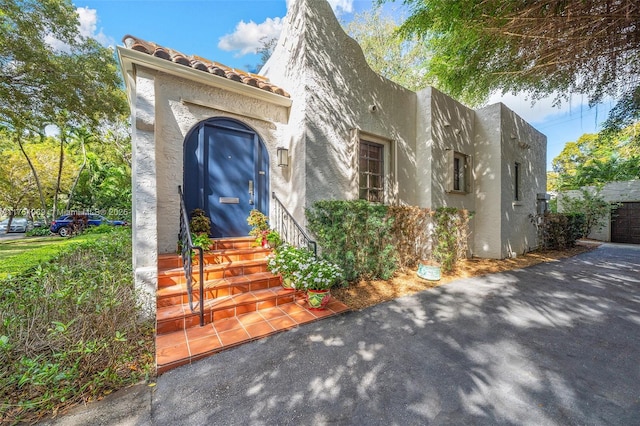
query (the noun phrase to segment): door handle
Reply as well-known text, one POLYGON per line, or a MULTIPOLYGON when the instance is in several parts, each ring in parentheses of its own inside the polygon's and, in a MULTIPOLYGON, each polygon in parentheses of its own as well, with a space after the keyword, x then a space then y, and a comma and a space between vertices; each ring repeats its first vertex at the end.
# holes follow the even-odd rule
POLYGON ((254 184, 253 180, 249 180, 248 188, 249 196, 249 205, 253 205, 254 203, 254 184))

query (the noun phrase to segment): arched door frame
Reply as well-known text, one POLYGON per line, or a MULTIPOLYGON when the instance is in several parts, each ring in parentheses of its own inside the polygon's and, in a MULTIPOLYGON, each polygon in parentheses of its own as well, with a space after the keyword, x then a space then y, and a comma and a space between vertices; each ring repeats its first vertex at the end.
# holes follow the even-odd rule
POLYGON ((245 219, 253 207, 268 215, 269 209, 269 156, 265 143, 255 129, 240 120, 226 117, 215 117, 201 121, 191 129, 184 140, 183 181, 185 204, 189 213, 196 208, 204 209, 212 220, 212 237, 240 236, 249 229, 245 219), (253 196, 249 195, 250 180, 253 185, 253 196))

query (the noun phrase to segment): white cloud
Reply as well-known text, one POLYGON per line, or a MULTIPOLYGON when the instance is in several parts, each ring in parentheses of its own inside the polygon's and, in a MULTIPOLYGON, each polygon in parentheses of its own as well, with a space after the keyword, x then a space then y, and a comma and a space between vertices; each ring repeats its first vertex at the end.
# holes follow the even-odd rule
MULTIPOLYGON (((105 35, 101 28, 98 32, 97 25, 98 19, 96 10, 85 7, 81 7, 76 9, 79 19, 79 32, 81 36, 93 38, 105 47, 115 46, 115 42, 112 38, 105 35)), ((45 38, 46 43, 48 44, 53 48, 60 51, 69 51, 69 47, 63 42, 50 35, 45 38)))
MULTIPOLYGON (((237 24, 234 32, 223 36, 219 39, 218 48, 227 51, 239 51, 238 56, 256 53, 259 48, 262 47, 262 39, 278 38, 282 30, 284 20, 279 17, 274 18, 268 18, 262 23, 258 24, 252 21, 247 22, 241 21, 237 24)), ((353 12, 353 4, 354 0, 328 0, 333 10, 336 14, 353 12)), ((289 6, 293 0, 287 0, 287 9, 289 6)))
MULTIPOLYGON (((353 6, 354 0, 327 0, 333 9, 334 13, 339 14, 343 12, 345 13, 349 13, 353 12, 353 6)), ((287 8, 288 8, 293 0, 286 0, 287 8)))
POLYGON ((335 13, 339 13, 338 14, 342 12, 349 13, 353 12, 353 4, 354 0, 329 0, 329 2, 331 6, 335 13))
POLYGON ((526 93, 512 94, 505 94, 495 93, 488 99, 488 104, 501 102, 514 111, 526 121, 532 123, 539 123, 544 122, 547 118, 561 114, 569 114, 589 108, 587 99, 580 95, 575 95, 571 97, 566 101, 563 100, 560 105, 554 106, 554 101, 556 98, 554 95, 532 102, 531 96, 526 93))
POLYGON ((238 56, 241 56, 252 53, 256 53, 259 48, 262 47, 262 39, 278 38, 282 30, 283 22, 282 18, 277 17, 275 18, 267 18, 263 23, 257 24, 252 21, 247 22, 240 21, 237 25, 233 33, 222 36, 219 40, 218 47, 223 50, 228 51, 240 50, 238 56))
POLYGON ((112 38, 105 35, 101 28, 98 32, 97 26, 98 18, 96 9, 90 9, 87 7, 80 7, 75 11, 78 13, 80 22, 79 29, 82 36, 94 38, 96 40, 103 46, 115 46, 115 42, 112 38))

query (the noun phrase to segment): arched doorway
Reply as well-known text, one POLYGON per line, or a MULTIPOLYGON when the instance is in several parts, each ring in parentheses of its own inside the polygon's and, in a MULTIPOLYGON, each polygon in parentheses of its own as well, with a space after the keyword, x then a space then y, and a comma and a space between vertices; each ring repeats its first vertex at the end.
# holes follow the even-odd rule
POLYGON ((264 143, 254 130, 238 120, 226 118, 213 118, 202 122, 192 129, 185 140, 184 149, 184 199, 188 214, 197 208, 204 210, 212 222, 212 238, 247 236, 250 228, 245 220, 252 209, 257 209, 268 215, 269 173, 268 153, 264 143))

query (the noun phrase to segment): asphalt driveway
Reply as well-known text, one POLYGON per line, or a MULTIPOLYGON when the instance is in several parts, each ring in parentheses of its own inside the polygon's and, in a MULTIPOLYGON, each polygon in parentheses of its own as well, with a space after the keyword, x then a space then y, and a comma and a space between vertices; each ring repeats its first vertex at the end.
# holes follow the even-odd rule
POLYGON ((640 424, 640 246, 606 244, 592 252, 569 259, 503 273, 456 281, 447 285, 360 311, 348 313, 233 349, 160 376, 156 387, 137 386, 57 420, 52 424, 187 425, 220 424, 229 425, 324 424, 409 425, 440 424, 623 425, 640 424))

